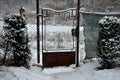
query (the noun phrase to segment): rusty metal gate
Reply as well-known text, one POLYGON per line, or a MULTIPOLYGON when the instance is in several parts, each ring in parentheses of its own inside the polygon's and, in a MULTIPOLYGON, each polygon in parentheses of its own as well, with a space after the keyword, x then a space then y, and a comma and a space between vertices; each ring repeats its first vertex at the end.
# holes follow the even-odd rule
POLYGON ((40 43, 40 30, 38 30, 41 29, 41 33, 42 37, 41 39, 42 55, 42 59, 43 67, 63 66, 69 66, 71 64, 75 64, 76 61, 76 68, 79 64, 78 65, 78 60, 79 42, 79 26, 77 26, 79 21, 76 21, 79 19, 77 13, 79 13, 79 7, 78 9, 74 8, 70 8, 65 10, 54 10, 50 8, 43 8, 41 9, 41 13, 39 13, 39 3, 37 3, 37 21, 37 31, 38 37, 37 35, 38 48, 37 46, 38 52, 38 64, 40 61, 40 43), (39 23, 41 23, 41 24, 40 28, 39 27, 39 23), (39 19, 40 16, 40 21, 39 19), (65 24, 60 24, 63 23, 65 24))

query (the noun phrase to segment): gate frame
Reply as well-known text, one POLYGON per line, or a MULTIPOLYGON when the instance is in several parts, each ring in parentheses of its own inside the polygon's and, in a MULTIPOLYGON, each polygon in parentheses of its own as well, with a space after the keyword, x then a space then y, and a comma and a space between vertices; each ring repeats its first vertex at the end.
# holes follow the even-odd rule
POLYGON ((42 24, 42 53, 43 57, 42 55, 43 61, 42 59, 43 63, 43 67, 47 67, 60 66, 69 66, 71 64, 75 64, 75 51, 76 53, 75 46, 75 37, 71 36, 72 39, 73 37, 73 44, 71 48, 65 49, 51 49, 51 50, 46 48, 46 42, 43 42, 46 41, 46 38, 45 39, 45 40, 43 39, 44 37, 44 33, 46 37, 46 35, 46 18, 50 18, 51 16, 51 14, 56 15, 64 14, 68 14, 69 17, 68 18, 73 21, 73 25, 72 29, 75 29, 74 22, 75 20, 76 22, 76 14, 74 14, 74 11, 76 11, 76 8, 69 8, 65 10, 54 10, 50 8, 42 8, 41 11, 42 15, 41 17, 42 21, 41 25, 42 24), (45 43, 45 47, 44 49, 44 45, 45 43), (54 51, 57 50, 59 51, 54 51))
MULTIPOLYGON (((77 23, 75 31, 76 37, 76 54, 75 55, 76 67, 79 67, 79 37, 80 23, 80 0, 77 0, 77 8, 76 12, 77 18, 77 23)), ((40 26, 40 19, 39 21, 41 15, 42 17, 43 18, 44 17, 43 13, 41 14, 39 12, 39 0, 36 0, 36 16, 37 24, 36 22, 37 28, 37 62, 40 63, 40 29, 39 24, 40 26)), ((43 25, 43 24, 42 23, 42 25, 43 25)), ((43 50, 42 49, 42 51, 43 51, 43 50)), ((42 20, 43 20, 43 19, 42 19, 42 20)))

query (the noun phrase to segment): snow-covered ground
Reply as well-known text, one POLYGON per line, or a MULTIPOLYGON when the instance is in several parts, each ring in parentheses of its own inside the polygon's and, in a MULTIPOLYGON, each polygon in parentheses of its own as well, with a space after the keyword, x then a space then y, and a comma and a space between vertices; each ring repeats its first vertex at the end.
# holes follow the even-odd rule
POLYGON ((59 67, 49 68, 45 68, 44 70, 40 70, 42 69, 38 67, 31 67, 29 70, 22 67, 7 67, 1 66, 0 69, 0 80, 120 80, 120 68, 110 69, 98 70, 94 69, 99 66, 99 63, 97 61, 93 61, 85 64, 82 64, 81 66, 77 68, 73 68, 72 66, 68 67, 59 67))
POLYGON ((0 69, 0 80, 55 80, 54 77, 51 76, 43 73, 40 68, 34 67, 33 67, 30 69, 29 70, 24 68, 25 67, 7 67, 1 66, 0 69))
POLYGON ((119 77, 120 73, 120 68, 110 69, 106 70, 108 69, 102 70, 96 70, 96 67, 100 66, 98 62, 96 61, 92 61, 94 62, 90 62, 86 64, 84 64, 80 67, 73 70, 74 71, 61 73, 51 74, 54 75, 57 79, 58 80, 120 80, 120 75, 119 77))
MULTIPOLYGON (((72 65, 68 67, 60 66, 61 67, 46 68, 45 67, 43 71, 41 67, 34 66, 30 66, 32 67, 30 69, 26 69, 23 67, 10 67, 0 66, 0 80, 120 80, 120 68, 110 69, 98 70, 94 69, 99 66, 100 66, 96 59, 93 60, 91 60, 84 64, 81 61, 81 66, 77 68, 74 68, 75 65, 72 65)), ((37 50, 36 45, 36 26, 33 24, 29 24, 27 25, 28 27, 28 32, 31 39, 30 38, 31 52, 33 53, 32 58, 32 63, 36 63, 37 59, 36 54, 37 56, 36 48, 37 50)), ((67 25, 66 29, 63 25, 63 27, 59 26, 58 28, 54 30, 53 27, 55 26, 50 26, 52 27, 47 30, 56 31, 64 31, 68 29, 69 31, 69 27, 67 25)), ((84 45, 81 41, 80 44, 80 51, 81 57, 79 58, 84 58, 85 54, 84 56, 84 45)), ((0 25, 1 27, 3 23, 0 22, 0 25)), ((83 39, 84 35, 83 37, 83 34, 81 39, 83 39)), ((83 29, 84 28, 81 28, 81 32, 83 29)), ((0 51, 3 53, 1 49, 0 51)))

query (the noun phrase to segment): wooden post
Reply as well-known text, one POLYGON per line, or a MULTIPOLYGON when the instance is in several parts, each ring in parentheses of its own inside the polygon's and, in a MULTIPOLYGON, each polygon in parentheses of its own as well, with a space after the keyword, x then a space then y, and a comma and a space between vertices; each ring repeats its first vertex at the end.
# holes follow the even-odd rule
POLYGON ((38 16, 39 12, 39 0, 36 0, 36 15, 37 27, 37 63, 40 63, 40 35, 39 22, 39 14, 38 16))
POLYGON ((77 22, 76 33, 77 39, 76 52, 76 67, 80 66, 79 65, 79 33, 80 21, 80 0, 78 0, 77 5, 77 22))

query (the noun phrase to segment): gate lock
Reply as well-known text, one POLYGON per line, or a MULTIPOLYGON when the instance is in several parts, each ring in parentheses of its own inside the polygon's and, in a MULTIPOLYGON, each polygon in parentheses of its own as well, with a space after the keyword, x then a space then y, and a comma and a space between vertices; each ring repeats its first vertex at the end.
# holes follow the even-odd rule
POLYGON ((76 32, 77 34, 76 28, 74 28, 71 30, 71 34, 73 37, 77 37, 76 32))

